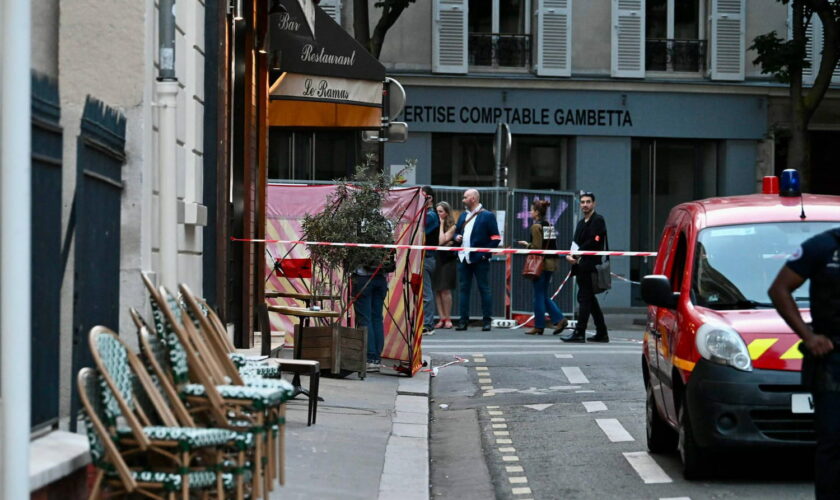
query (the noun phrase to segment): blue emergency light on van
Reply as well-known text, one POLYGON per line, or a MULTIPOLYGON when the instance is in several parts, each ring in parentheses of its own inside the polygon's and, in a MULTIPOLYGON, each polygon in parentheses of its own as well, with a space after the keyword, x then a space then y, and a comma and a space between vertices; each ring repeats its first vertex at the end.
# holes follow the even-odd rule
POLYGON ((786 169, 781 173, 780 184, 780 190, 779 192, 780 196, 791 197, 800 196, 801 192, 801 186, 799 172, 795 169, 786 169))

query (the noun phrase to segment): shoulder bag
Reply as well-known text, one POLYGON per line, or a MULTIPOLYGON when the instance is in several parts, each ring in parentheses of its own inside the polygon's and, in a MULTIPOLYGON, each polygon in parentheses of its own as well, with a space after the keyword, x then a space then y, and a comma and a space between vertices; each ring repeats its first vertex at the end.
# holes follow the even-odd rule
MULTIPOLYGON (((522 275, 525 279, 535 280, 539 279, 544 269, 544 261, 545 257, 543 255, 529 254, 526 258, 523 268, 522 275)), ((543 240, 543 247, 545 247, 545 240, 543 240)))
MULTIPOLYGON (((611 275, 610 260, 609 256, 606 256, 602 263, 595 265, 595 272, 592 273, 593 289, 594 294, 599 294, 611 289, 611 275)), ((605 250, 609 249, 607 236, 605 233, 605 250)))

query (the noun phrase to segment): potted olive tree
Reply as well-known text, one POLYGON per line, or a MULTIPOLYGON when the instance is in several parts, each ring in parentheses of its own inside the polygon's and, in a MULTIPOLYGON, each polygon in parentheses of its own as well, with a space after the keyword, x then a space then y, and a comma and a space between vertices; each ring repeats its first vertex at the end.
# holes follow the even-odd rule
MULTIPOLYGON (((394 253, 392 250, 333 246, 309 246, 313 270, 312 289, 314 293, 339 297, 336 303, 340 316, 329 325, 308 327, 302 336, 301 356, 306 359, 316 359, 331 375, 344 376, 357 371, 362 379, 366 374, 367 348, 367 328, 350 328, 349 315, 354 299, 363 291, 351 289, 351 275, 356 270, 362 268, 378 273, 385 273, 394 253)), ((365 163, 357 167, 352 180, 337 180, 335 190, 327 199, 324 209, 319 213, 306 215, 302 222, 303 238, 307 241, 388 244, 394 243, 394 229, 396 222, 383 215, 382 208, 390 189, 400 182, 403 172, 392 177, 375 169, 369 156, 365 163)))

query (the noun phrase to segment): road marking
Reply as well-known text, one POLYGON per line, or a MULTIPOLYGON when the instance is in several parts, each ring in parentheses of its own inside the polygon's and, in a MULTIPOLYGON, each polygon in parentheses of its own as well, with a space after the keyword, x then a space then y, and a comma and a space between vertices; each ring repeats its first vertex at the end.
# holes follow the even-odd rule
POLYGON ((502 453, 515 453, 516 451, 517 450, 513 447, 502 447, 498 450, 502 453))
POLYGON ((552 404, 533 404, 531 405, 523 405, 524 407, 533 409, 537 411, 542 411, 554 405, 552 404))
POLYGON ((662 497, 664 498, 660 498, 659 500, 691 500, 690 497, 662 497))
POLYGON ((599 401, 584 401, 582 403, 588 413, 595 412, 604 411, 608 410, 606 406, 603 402, 599 401))
POLYGON ((592 390, 577 390, 574 392, 579 393, 593 393, 596 391, 592 390))
POLYGON ((512 444, 512 440, 510 439, 505 439, 499 438, 501 439, 496 439, 496 444, 512 444))
POLYGON ((486 359, 484 358, 474 358, 473 361, 475 363, 485 363, 486 361, 486 359))
POLYGON ((487 371, 489 370, 488 367, 480 366, 478 366, 474 368, 478 371, 487 371))
POLYGON ((584 375, 579 367, 562 367, 561 369, 569 381, 570 384, 585 384, 590 382, 585 375, 584 375))
MULTIPOLYGON (((490 406, 486 406, 486 408, 489 410, 493 410, 501 408, 497 405, 488 405, 490 406)), ((492 412, 491 413, 492 415, 492 412)))
POLYGON ((509 436, 509 431, 494 431, 494 435, 497 436, 509 436))
POLYGON ((626 430, 617 419, 596 419, 596 422, 611 442, 623 442, 634 441, 634 439, 626 430))
POLYGON ((494 393, 496 392, 485 392, 481 395, 484 397, 489 397, 497 395, 494 393))
POLYGON ((507 429, 507 424, 505 423, 493 423, 495 424, 491 424, 491 428, 496 429, 507 429))
POLYGON ((499 417, 492 417, 491 420, 491 422, 505 422, 506 420, 505 418, 499 417))
POLYGON ((484 385, 480 387, 482 388, 481 389, 485 391, 491 391, 495 388, 491 385, 484 385))
POLYGON ((502 460, 506 462, 518 462, 519 460, 518 456, 512 455, 504 455, 503 457, 502 455, 502 460))
MULTIPOLYGON (((503 415, 503 412, 501 411, 488 411, 488 414, 492 416, 499 416, 503 415)), ((498 406, 489 406, 486 408, 498 408, 498 406)))
POLYGON ((511 476, 513 477, 509 477, 509 482, 512 484, 524 484, 528 482, 527 477, 523 476, 511 476))
POLYGON ((482 353, 476 353, 472 354, 473 357, 477 357, 479 358, 484 357, 484 354, 482 353))
POLYGON ((478 381, 481 384, 488 384, 492 383, 492 379, 490 378, 479 378, 478 381))
POLYGON ((650 484, 669 483, 673 482, 671 478, 666 473, 647 452, 642 451, 640 452, 624 452, 623 454, 629 463, 641 478, 645 484, 650 484))
POLYGON ((572 359, 574 355, 570 354, 561 354, 557 353, 553 355, 556 357, 554 358, 561 359, 572 359))
POLYGON ((512 493, 515 495, 530 495, 532 490, 528 487, 519 487, 517 488, 512 488, 512 493))
POLYGON ((506 472, 511 473, 519 473, 524 472, 524 470, 522 466, 506 466, 506 472))

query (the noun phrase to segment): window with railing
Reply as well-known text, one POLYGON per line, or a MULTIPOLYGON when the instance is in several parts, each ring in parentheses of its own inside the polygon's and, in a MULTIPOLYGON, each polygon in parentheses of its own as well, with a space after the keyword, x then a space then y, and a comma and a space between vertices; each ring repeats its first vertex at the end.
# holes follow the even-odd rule
POLYGON ((646 42, 646 71, 704 72, 706 64, 707 42, 703 40, 683 40, 648 38, 646 42))
POLYGON ((469 0, 468 39, 468 63, 472 66, 497 67, 528 67, 531 62, 531 50, 532 44, 529 18, 530 0, 469 0))
POLYGON ((469 54, 469 64, 475 66, 502 67, 527 67, 531 60, 531 36, 522 34, 490 33, 470 33, 468 42, 469 54))
POLYGON ((645 7, 646 53, 645 52, 646 71, 691 72, 704 72, 706 65, 707 44, 703 31, 703 27, 700 21, 703 17, 701 12, 705 7, 705 2, 698 0, 680 0, 675 2, 666 0, 646 0, 645 7))

